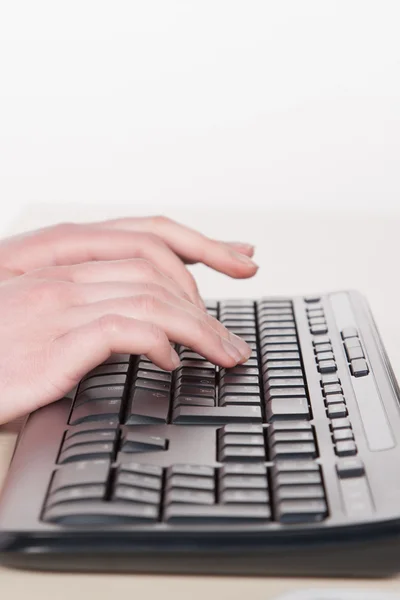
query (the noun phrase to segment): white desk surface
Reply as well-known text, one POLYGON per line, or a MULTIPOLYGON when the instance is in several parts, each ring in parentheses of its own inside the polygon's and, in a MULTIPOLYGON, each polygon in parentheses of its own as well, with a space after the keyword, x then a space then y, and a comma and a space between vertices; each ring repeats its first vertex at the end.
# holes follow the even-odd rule
MULTIPOLYGON (((235 282, 200 267, 194 267, 204 297, 240 296, 245 297, 273 294, 288 294, 350 288, 361 290, 368 297, 395 371, 400 373, 400 319, 397 311, 400 298, 400 288, 398 267, 400 256, 400 217, 333 214, 299 214, 240 212, 206 214, 188 207, 184 210, 171 210, 170 215, 219 238, 253 241, 257 247, 257 259, 261 267, 256 277, 249 282, 235 282)), ((400 592, 400 560, 399 556, 399 577, 390 580, 366 581, 323 580, 251 577, 233 577, 79 574, 66 574, 14 571, 0 567, 0 587, 2 597, 25 598, 29 596, 30 600, 79 598, 105 600, 111 597, 177 600, 201 600, 205 597, 221 600, 271 600, 286 592, 299 589, 331 587, 359 588, 400 592)), ((54 208, 50 206, 39 206, 22 216, 13 229, 17 231, 59 221, 97 219, 126 214, 126 210, 116 207, 73 207, 67 205, 54 208)), ((18 428, 18 422, 0 428, 0 483, 6 472, 18 428)))

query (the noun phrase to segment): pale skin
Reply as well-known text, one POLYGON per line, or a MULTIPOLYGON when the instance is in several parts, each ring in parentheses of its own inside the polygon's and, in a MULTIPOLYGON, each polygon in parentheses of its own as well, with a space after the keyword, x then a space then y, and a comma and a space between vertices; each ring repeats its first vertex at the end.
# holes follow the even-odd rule
POLYGON ((250 244, 214 240, 164 217, 128 218, 92 224, 64 224, 0 241, 0 383, 1 389, 0 424, 27 413, 62 397, 72 389, 87 372, 105 360, 113 353, 144 354, 164 370, 175 370, 179 365, 179 357, 171 346, 171 341, 188 346, 215 364, 228 368, 246 361, 251 352, 248 344, 230 332, 206 312, 194 279, 184 264, 201 262, 216 270, 235 278, 250 278, 257 272, 257 266, 252 260, 253 248, 250 244))

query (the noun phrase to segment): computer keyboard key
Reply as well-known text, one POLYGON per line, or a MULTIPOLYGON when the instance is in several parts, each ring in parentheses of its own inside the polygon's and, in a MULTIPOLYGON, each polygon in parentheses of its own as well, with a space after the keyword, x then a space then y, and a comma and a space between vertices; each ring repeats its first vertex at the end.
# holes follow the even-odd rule
POLYGON ((180 373, 176 376, 175 383, 176 388, 179 386, 185 386, 200 387, 202 388, 207 387, 215 389, 215 375, 212 377, 186 376, 188 375, 180 373))
POLYGON ((336 464, 336 470, 338 475, 340 479, 343 479, 357 477, 363 477, 365 474, 365 469, 363 461, 357 457, 340 458, 336 464))
POLYGON ((219 395, 220 400, 223 400, 224 396, 236 395, 242 395, 246 396, 250 395, 255 396, 253 395, 261 396, 261 390, 259 385, 226 385, 223 383, 220 388, 219 395))
POLYGON ((126 430, 123 434, 122 438, 121 449, 122 452, 150 452, 167 450, 167 440, 161 437, 142 433, 138 433, 133 430, 132 431, 126 430))
POLYGON ((261 345, 262 348, 266 344, 273 346, 289 346, 294 345, 298 346, 297 337, 292 335, 288 336, 272 336, 267 333, 260 337, 261 345))
POLYGON ((115 488, 112 497, 113 501, 125 501, 138 503, 143 504, 148 504, 159 505, 161 496, 160 492, 140 488, 136 488, 131 486, 121 485, 117 484, 115 488))
POLYGON ((169 372, 168 372, 154 364, 150 361, 146 359, 144 360, 140 360, 137 364, 137 369, 140 370, 144 370, 152 374, 154 373, 169 374, 169 372))
POLYGON ((220 430, 221 445, 226 446, 264 446, 264 438, 263 434, 239 433, 230 433, 220 430))
POLYGON ((116 425, 108 429, 87 430, 81 426, 75 426, 81 428, 80 432, 74 432, 74 428, 71 428, 66 434, 62 449, 65 450, 72 446, 89 443, 104 442, 114 442, 117 438, 117 430, 116 425), (70 434, 74 433, 74 435, 70 434))
POLYGON ((92 443, 75 445, 62 451, 58 459, 58 464, 62 464, 73 461, 100 459, 111 459, 114 453, 114 442, 109 442, 105 443, 92 443))
POLYGON ((267 504, 263 505, 247 504, 249 505, 231 504, 226 504, 210 506, 196 505, 186 505, 172 504, 165 509, 165 519, 167 523, 188 524, 205 524, 228 525, 243 522, 258 522, 269 521, 271 517, 271 511, 267 504))
POLYGON ((365 356, 363 350, 360 345, 360 347, 356 348, 357 347, 350 348, 346 350, 346 353, 349 361, 352 361, 357 359, 361 359, 365 358, 365 356))
POLYGON ((171 389, 171 381, 167 382, 168 381, 158 381, 154 379, 137 378, 135 379, 134 388, 147 389, 154 391, 160 391, 169 394, 171 389))
POLYGON ((319 307, 307 307, 306 310, 307 315, 310 317, 323 317, 325 313, 324 314, 324 309, 319 307))
POLYGON ((321 301, 321 297, 316 295, 312 296, 311 295, 309 296, 304 297, 304 302, 308 304, 313 304, 318 303, 321 301))
POLYGON ((337 384, 327 384, 323 385, 323 391, 326 396, 333 394, 335 395, 338 394, 342 394, 343 392, 342 388, 340 384, 336 383, 337 384))
POLYGON ((291 442, 289 443, 297 442, 314 442, 314 435, 312 430, 308 431, 287 431, 284 430, 280 431, 271 431, 270 438, 270 444, 273 445, 279 442, 291 442))
POLYGON ((267 341, 261 344, 261 352, 264 356, 264 354, 268 354, 272 352, 298 352, 300 347, 296 344, 271 344, 267 341))
POLYGON ((267 481, 266 477, 267 473, 267 469, 265 465, 261 463, 226 463, 218 470, 220 479, 225 478, 223 477, 232 475, 247 476, 263 476, 266 483, 267 481))
POLYGON ((297 370, 301 368, 301 362, 296 360, 297 361, 283 361, 273 360, 267 357, 266 360, 264 358, 262 368, 263 374, 267 371, 272 371, 276 369, 284 369, 297 370))
POLYGON ((213 478, 215 472, 213 467, 200 465, 180 464, 176 464, 169 467, 168 471, 167 476, 174 475, 189 475, 199 477, 209 477, 213 478))
POLYGON ((271 388, 267 389, 266 393, 266 397, 268 401, 274 398, 279 398, 283 397, 288 398, 302 397, 306 397, 306 391, 304 387, 291 387, 285 386, 287 387, 281 387, 271 388))
POLYGON ((333 384, 340 383, 340 380, 338 375, 336 371, 335 373, 333 373, 325 374, 321 375, 321 379, 322 385, 325 387, 327 385, 333 384))
POLYGON ((220 448, 219 453, 219 461, 222 462, 230 461, 234 462, 243 461, 265 461, 266 459, 265 451, 264 446, 257 446, 253 447, 249 446, 225 446, 220 448))
POLYGON ((116 354, 111 354, 109 358, 101 364, 105 365, 120 363, 129 363, 130 361, 130 355, 128 354, 122 354, 114 353, 116 354))
POLYGON ((84 485, 78 486, 60 489, 50 494, 46 502, 46 509, 53 505, 65 502, 79 502, 85 500, 100 500, 104 499, 106 492, 106 485, 84 485))
POLYGON ((176 503, 181 504, 188 504, 211 505, 215 505, 215 496, 214 492, 206 491, 190 490, 175 488, 167 490, 165 497, 165 504, 168 505, 176 503))
MULTIPOLYGON (((301 471, 296 472, 279 472, 275 477, 273 482, 274 487, 279 487, 285 485, 318 485, 322 483, 322 479, 319 471, 311 472, 301 471)), ((283 463, 287 461, 282 461, 283 463)))
POLYGON ((343 394, 337 394, 330 394, 325 397, 325 401, 326 405, 330 405, 340 403, 344 403, 345 401, 343 394))
POLYGON ((349 338, 357 338, 358 336, 358 334, 357 329, 350 327, 348 328, 346 328, 341 332, 341 336, 343 340, 345 340, 349 338))
POLYGON ((354 441, 352 440, 347 440, 343 441, 338 441, 335 445, 335 451, 338 456, 351 456, 357 454, 357 447, 354 441))
POLYGON ((351 424, 349 419, 347 418, 335 418, 330 422, 330 426, 333 431, 341 429, 344 429, 351 428, 351 424))
POLYGON ((265 339, 268 335, 275 337, 282 336, 295 336, 296 334, 296 329, 294 328, 273 328, 273 329, 268 326, 262 326, 264 327, 260 327, 259 334, 261 339, 265 339))
POLYGON ((156 381, 160 381, 170 383, 172 378, 171 373, 162 371, 152 371, 143 369, 139 369, 136 374, 136 378, 149 380, 156 381))
POLYGON ((109 460, 103 460, 100 459, 92 461, 82 461, 70 463, 62 466, 55 472, 51 488, 51 493, 63 488, 80 486, 83 485, 106 484, 109 474, 111 464, 109 460))
POLYGON ((331 340, 329 336, 322 336, 322 335, 312 340, 312 343, 315 349, 316 349, 322 345, 328 344, 331 345, 331 340))
POLYGON ((333 437, 334 442, 337 442, 345 440, 352 440, 354 439, 354 435, 351 429, 347 428, 348 429, 340 429, 333 431, 332 437, 333 437))
POLYGON ((295 379, 302 378, 303 373, 301 368, 269 368, 268 363, 264 369, 263 367, 263 371, 265 378, 265 380, 269 382, 270 380, 275 378, 286 379, 291 378, 295 379))
POLYGON ((223 385, 246 385, 244 386, 252 385, 259 386, 259 378, 258 374, 256 375, 236 375, 224 374, 220 379, 220 385, 222 381, 223 385))
POLYGON ((345 340, 344 341, 344 345, 346 349, 356 348, 360 348, 361 347, 361 343, 358 337, 353 337, 355 338, 349 338, 345 340))
POLYGON ((88 389, 97 387, 106 386, 116 386, 120 385, 124 386, 126 381, 126 374, 111 374, 113 375, 108 375, 92 376, 87 378, 79 384, 78 394, 88 389))
POLYGON ((271 446, 270 451, 271 460, 290 458, 296 459, 307 458, 315 458, 317 455, 316 447, 314 441, 308 442, 299 442, 278 442, 271 446))
POLYGON ((225 475, 224 477, 220 478, 219 482, 221 491, 229 489, 236 489, 247 490, 251 489, 256 490, 266 490, 268 486, 267 478, 265 476, 249 475, 225 475))
POLYGON ((277 378, 265 377, 266 385, 267 390, 281 389, 294 388, 300 388, 304 390, 305 383, 303 378, 298 377, 298 378, 292 377, 294 378, 277 378))
POLYGON ((179 373, 179 369, 185 368, 200 369, 211 369, 214 373, 216 369, 217 368, 213 364, 207 361, 203 360, 185 359, 181 359, 181 367, 179 367, 178 371, 179 373))
POLYGON ((271 351, 269 352, 263 353, 263 365, 266 360, 275 361, 300 361, 300 356, 299 352, 279 352, 271 351))
POLYGON ((310 326, 321 325, 326 325, 326 321, 324 316, 318 317, 320 316, 313 316, 309 315, 309 324, 310 326))
POLYGON ((322 485, 284 485, 277 488, 276 493, 276 497, 277 501, 292 500, 321 499, 325 499, 325 494, 324 489, 322 485))
POLYGON ((223 368, 220 369, 220 375, 240 376, 244 375, 245 376, 258 376, 259 372, 258 368, 240 365, 235 367, 227 369, 223 368))
MULTIPOLYGON (((285 473, 293 473, 295 474, 308 472, 309 473, 319 473, 320 468, 318 464, 314 461, 306 460, 286 460, 275 464, 272 468, 272 472, 274 476, 285 473)), ((299 482, 303 484, 303 481, 299 482)))
POLYGON ((275 398, 266 404, 266 412, 268 421, 298 419, 296 418, 310 419, 310 412, 307 400, 306 398, 275 398))
POLYGON ((119 472, 125 472, 137 474, 146 475, 158 478, 161 478, 163 472, 162 467, 156 465, 152 465, 140 463, 133 461, 124 461, 119 468, 119 472))
POLYGON ((269 501, 269 496, 267 490, 224 490, 221 494, 220 499, 221 504, 267 504, 269 501))
POLYGON ((147 475, 137 474, 132 472, 124 471, 119 471, 116 480, 116 485, 123 485, 152 490, 156 491, 160 491, 162 488, 162 481, 161 477, 156 477, 147 475))
POLYGON ((206 368, 181 367, 176 370, 176 377, 177 379, 182 376, 189 377, 198 378, 202 378, 211 379, 215 381, 216 369, 206 368))
POLYGON ((195 397, 208 398, 215 399, 215 389, 207 387, 194 387, 183 384, 182 385, 178 382, 176 389, 176 398, 183 396, 195 397))
POLYGON ((167 477, 167 481, 166 485, 167 489, 178 488, 186 489, 203 490, 213 491, 215 488, 215 482, 213 477, 196 476, 186 475, 180 475, 172 474, 167 477))
POLYGON ((328 360, 324 361, 320 361, 318 365, 318 369, 320 373, 328 373, 337 371, 337 366, 335 361, 333 360, 328 360))
POLYGON ((325 500, 286 500, 277 503, 276 508, 277 517, 280 522, 289 524, 292 523, 303 523, 319 521, 324 519, 327 515, 327 506, 325 500))
POLYGON ((276 421, 272 423, 268 426, 267 431, 270 436, 275 434, 279 432, 296 432, 298 431, 305 432, 303 431, 312 432, 313 430, 311 423, 307 421, 301 420, 290 420, 288 421, 276 421))
POLYGON ((124 386, 106 386, 102 387, 91 388, 81 392, 78 391, 74 404, 74 409, 81 405, 85 403, 90 403, 92 404, 98 401, 113 400, 117 400, 121 401, 124 393, 124 386))
POLYGON ((332 347, 330 343, 325 343, 327 344, 323 344, 315 346, 315 352, 317 356, 317 357, 321 354, 326 352, 330 352, 332 351, 332 347))
POLYGON ((194 406, 215 407, 215 401, 213 397, 206 397, 184 396, 178 395, 174 400, 174 407, 185 406, 194 406))
POLYGON ((314 325, 310 327, 310 330, 313 335, 319 335, 326 334, 328 330, 327 325, 323 324, 318 324, 320 325, 314 325))
POLYGON ((224 395, 219 401, 219 405, 222 407, 229 406, 261 406, 261 397, 258 395, 224 395))
POLYGON ((367 363, 364 359, 356 359, 351 361, 351 369, 352 373, 355 377, 359 377, 368 375, 369 373, 369 369, 367 363))
POLYGON ((86 402, 75 407, 73 409, 69 422, 72 425, 95 420, 103 420, 107 418, 119 415, 121 410, 121 399, 108 399, 106 400, 93 400, 90 402, 86 402))
POLYGON ((261 408, 257 406, 238 406, 216 407, 204 407, 182 406, 175 409, 173 413, 173 424, 214 425, 223 425, 233 422, 244 423, 246 422, 253 423, 262 422, 262 417, 261 408))
POLYGON ((318 353, 316 357, 317 363, 319 363, 322 361, 334 361, 335 358, 333 352, 329 351, 328 352, 324 352, 318 353))
POLYGON ((327 409, 328 418, 333 419, 347 416, 347 411, 346 407, 344 403, 337 403, 330 405, 329 405, 327 409))
POLYGON ((113 364, 101 365, 95 368, 86 375, 82 380, 83 381, 96 376, 126 374, 129 368, 129 363, 119 363, 113 364))
POLYGON ((131 394, 128 404, 128 408, 126 418, 127 425, 144 424, 162 424, 167 422, 169 410, 170 400, 168 393, 137 388, 131 394))
POLYGON ((84 502, 64 503, 55 505, 46 510, 44 516, 44 521, 75 526, 107 525, 151 523, 157 521, 159 511, 158 506, 128 502, 110 502, 86 501, 84 502))

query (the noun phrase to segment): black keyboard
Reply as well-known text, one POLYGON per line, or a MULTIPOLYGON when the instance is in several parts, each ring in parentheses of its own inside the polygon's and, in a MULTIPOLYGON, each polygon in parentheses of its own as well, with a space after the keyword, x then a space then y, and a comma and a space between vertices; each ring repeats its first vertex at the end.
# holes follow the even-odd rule
POLYGON ((209 312, 250 344, 253 353, 246 363, 230 369, 218 368, 188 348, 178 347, 182 366, 172 374, 160 369, 143 356, 114 355, 83 378, 72 399, 64 398, 31 414, 21 432, 0 502, 0 559, 6 565, 49 569, 311 575, 384 575, 397 572, 400 564, 400 434, 399 391, 381 341, 365 300, 355 292, 339 292, 320 296, 208 302, 209 312))

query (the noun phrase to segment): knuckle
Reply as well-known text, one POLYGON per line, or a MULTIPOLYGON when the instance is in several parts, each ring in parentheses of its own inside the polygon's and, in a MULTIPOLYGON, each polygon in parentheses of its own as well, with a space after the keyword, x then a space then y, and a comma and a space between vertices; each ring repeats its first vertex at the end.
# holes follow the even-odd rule
POLYGON ((167 336, 159 327, 154 324, 148 324, 148 330, 146 333, 149 345, 148 346, 149 350, 157 346, 164 345, 167 341, 167 336))
POLYGON ((120 316, 116 314, 104 314, 97 320, 97 324, 102 334, 107 336, 118 334, 121 330, 123 326, 121 322, 122 320, 120 316))
POLYGON ((156 215, 152 217, 151 216, 150 220, 153 225, 157 227, 164 226, 172 221, 171 220, 171 219, 163 215, 156 215))
POLYGON ((196 340, 202 341, 209 338, 210 334, 212 331, 210 327, 205 320, 196 317, 191 328, 191 332, 193 336, 196 340))
POLYGON ((152 317, 160 308, 160 303, 154 295, 150 293, 144 293, 139 295, 132 298, 132 302, 135 309, 139 311, 143 316, 148 317, 152 317))
POLYGON ((148 260, 144 259, 138 259, 135 264, 135 268, 139 273, 139 274, 145 278, 152 279, 156 277, 157 270, 153 264, 148 260))

